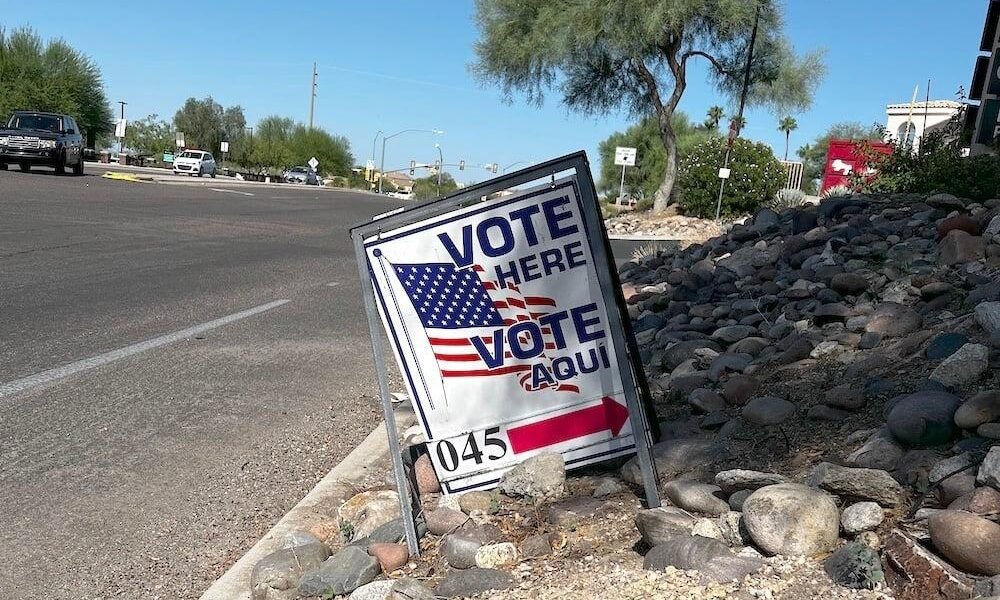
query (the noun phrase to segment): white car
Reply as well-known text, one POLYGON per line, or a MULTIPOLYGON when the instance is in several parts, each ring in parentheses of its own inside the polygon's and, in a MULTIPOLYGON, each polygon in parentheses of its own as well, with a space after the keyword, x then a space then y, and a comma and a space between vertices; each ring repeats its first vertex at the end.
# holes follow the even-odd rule
POLYGON ((214 178, 216 177, 216 164, 213 156, 208 152, 197 150, 186 150, 174 157, 173 168, 174 174, 182 174, 195 175, 200 177, 207 174, 214 178))
POLYGON ((410 191, 404 191, 400 190, 402 191, 388 192, 385 194, 388 196, 394 198, 406 200, 411 200, 413 197, 413 193, 410 191))

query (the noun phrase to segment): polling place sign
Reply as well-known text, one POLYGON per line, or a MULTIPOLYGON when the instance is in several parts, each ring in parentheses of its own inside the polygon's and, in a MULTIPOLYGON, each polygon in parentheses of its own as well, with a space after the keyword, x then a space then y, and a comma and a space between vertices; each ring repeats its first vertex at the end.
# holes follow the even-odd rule
MULTIPOLYGON (((428 452, 446 493, 495 487, 502 473, 527 458, 543 452, 561 452, 570 468, 641 451, 650 473, 648 429, 639 396, 634 362, 630 361, 623 314, 606 250, 606 239, 584 154, 579 153, 505 176, 440 201, 399 212, 352 230, 366 288, 393 352, 428 443, 428 452)), ((382 332, 373 330, 373 343, 382 332)))

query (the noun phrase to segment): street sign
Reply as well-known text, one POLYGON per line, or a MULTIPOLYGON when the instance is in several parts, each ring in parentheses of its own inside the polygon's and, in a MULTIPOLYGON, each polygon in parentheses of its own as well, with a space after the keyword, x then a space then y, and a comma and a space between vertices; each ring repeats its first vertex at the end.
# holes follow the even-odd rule
POLYGON ((634 166, 636 161, 637 149, 632 147, 616 147, 615 154, 615 160, 614 164, 620 166, 634 166))
POLYGON ((314 170, 318 167, 319 163, 319 161, 314 157, 310 158, 310 159, 307 164, 314 170))
MULTIPOLYGON (((579 173, 467 206, 468 196, 479 200, 490 193, 477 192, 484 184, 433 205, 448 204, 429 216, 418 207, 379 220, 375 229, 361 225, 352 230, 363 274, 370 284, 380 320, 388 336, 428 444, 429 455, 446 494, 495 487, 502 473, 529 457, 544 452, 561 452, 570 468, 635 453, 637 444, 648 453, 649 434, 641 404, 635 365, 629 362, 625 324, 628 315, 619 305, 606 249, 592 181, 579 173)), ((542 166, 536 172, 548 175, 559 171, 542 166)))
POLYGON ((123 118, 117 121, 115 131, 115 137, 119 138, 123 138, 126 136, 126 132, 127 120, 123 118))
POLYGON ((172 163, 174 160, 174 154, 171 152, 164 152, 162 156, 162 161, 165 163, 172 163))
POLYGON ((730 178, 731 173, 731 169, 729 168, 720 168, 718 172, 718 177, 721 179, 726 179, 730 178))
POLYGON ((185 147, 185 142, 184 133, 179 131, 175 133, 175 143, 176 147, 181 148, 185 147))
POLYGON ((229 142, 227 141, 222 141, 220 144, 220 149, 222 153, 227 153, 229 150, 229 142))

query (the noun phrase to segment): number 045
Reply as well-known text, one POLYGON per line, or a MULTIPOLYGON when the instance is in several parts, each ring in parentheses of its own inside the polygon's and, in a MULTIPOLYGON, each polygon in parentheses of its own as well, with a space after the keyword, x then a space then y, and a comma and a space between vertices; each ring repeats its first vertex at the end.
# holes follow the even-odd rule
POLYGON ((460 453, 454 442, 462 443, 463 437, 443 440, 437 443, 435 452, 439 463, 447 472, 457 471, 462 461, 473 461, 478 465, 483 463, 484 459, 492 461, 497 460, 505 456, 507 452, 507 443, 500 434, 500 427, 491 427, 480 433, 474 432, 469 433, 464 439, 464 444, 460 453))

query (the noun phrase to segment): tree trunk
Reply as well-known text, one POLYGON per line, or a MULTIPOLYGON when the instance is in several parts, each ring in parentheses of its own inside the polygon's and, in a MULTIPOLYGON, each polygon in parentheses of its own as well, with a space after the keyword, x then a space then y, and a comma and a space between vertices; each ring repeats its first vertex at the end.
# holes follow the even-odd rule
POLYGON ((784 155, 784 159, 787 163, 788 159, 789 145, 790 131, 786 131, 786 146, 784 155))
POLYGON ((677 144, 676 135, 672 127, 670 115, 666 115, 661 112, 659 119, 661 137, 666 153, 666 165, 664 178, 654 195, 653 212, 657 213, 665 211, 670 202, 672 191, 676 180, 678 164, 677 159, 677 144))

